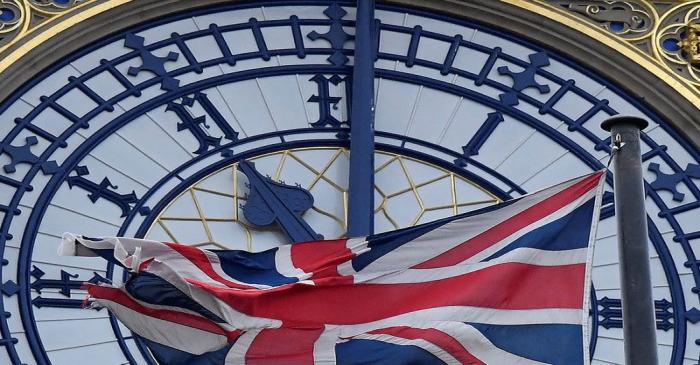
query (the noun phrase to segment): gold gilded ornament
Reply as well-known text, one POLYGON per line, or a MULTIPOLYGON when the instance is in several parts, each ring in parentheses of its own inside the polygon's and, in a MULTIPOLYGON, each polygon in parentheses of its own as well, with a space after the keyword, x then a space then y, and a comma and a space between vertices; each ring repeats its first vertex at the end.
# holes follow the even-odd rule
POLYGON ((553 2, 573 13, 577 14, 589 22, 597 25, 615 35, 628 41, 638 41, 647 38, 651 33, 658 19, 658 15, 654 6, 650 3, 643 1, 596 0, 553 0, 553 2))
POLYGON ((69 13, 84 4, 98 2, 98 0, 0 0, 0 52, 8 48, 13 44, 20 43, 37 28, 50 25, 55 18, 59 18, 69 13))
POLYGON ((700 64, 700 52, 699 48, 700 42, 700 24, 692 24, 685 27, 686 38, 681 40, 679 43, 679 47, 682 49, 686 56, 686 57, 691 64, 700 64))

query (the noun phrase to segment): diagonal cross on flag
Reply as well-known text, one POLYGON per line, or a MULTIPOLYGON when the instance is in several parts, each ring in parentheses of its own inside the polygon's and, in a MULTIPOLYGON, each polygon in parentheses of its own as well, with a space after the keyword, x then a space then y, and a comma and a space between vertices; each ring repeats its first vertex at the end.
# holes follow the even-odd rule
POLYGON ((170 364, 481 364, 587 364, 588 294, 590 287, 590 264, 605 175, 603 170, 507 202, 419 226, 367 237, 298 243, 255 253, 229 250, 206 250, 179 244, 127 238, 94 238, 65 234, 60 251, 62 255, 99 256, 129 269, 133 275, 119 288, 103 283, 86 285, 93 304, 106 307, 135 333, 144 338, 159 362, 170 364))

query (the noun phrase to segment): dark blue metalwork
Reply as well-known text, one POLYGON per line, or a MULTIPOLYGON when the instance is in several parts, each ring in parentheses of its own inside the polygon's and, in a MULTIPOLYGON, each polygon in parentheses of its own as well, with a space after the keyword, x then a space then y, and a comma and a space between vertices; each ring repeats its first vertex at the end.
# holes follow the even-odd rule
POLYGON ((313 207, 314 199, 310 192, 299 185, 294 186, 288 185, 283 182, 277 182, 268 177, 262 176, 255 168, 253 163, 241 159, 239 163, 239 169, 245 174, 248 179, 249 192, 246 197, 246 204, 242 206, 244 216, 252 225, 266 226, 276 222, 284 231, 292 242, 301 242, 322 239, 321 235, 317 234, 302 218, 303 213, 313 207))
MULTIPOLYGON (((15 123, 25 129, 34 134, 52 143, 57 143, 62 148, 67 146, 67 143, 60 138, 55 136, 41 128, 25 121, 23 118, 16 118, 15 123)), ((10 140, 5 143, 9 144, 10 140)), ((45 108, 49 108, 48 104, 45 108)))
POLYGON ((182 98, 184 99, 180 102, 173 101, 167 104, 166 111, 173 111, 180 120, 177 125, 177 131, 180 132, 185 130, 189 131, 198 142, 199 146, 193 153, 196 154, 200 154, 207 151, 211 147, 218 147, 222 138, 210 136, 205 130, 210 127, 206 123, 206 116, 193 117, 188 111, 186 106, 192 106, 194 101, 192 98, 182 98))
MULTIPOLYGON (((512 106, 519 104, 516 92, 520 92, 527 88, 533 87, 538 89, 541 94, 549 93, 550 89, 548 85, 540 84, 535 80, 535 76, 539 68, 549 65, 549 58, 545 52, 539 52, 529 56, 530 60, 530 64, 522 72, 514 72, 507 66, 502 66, 497 69, 498 73, 502 75, 507 75, 513 79, 513 91, 505 93, 500 96, 501 101, 506 105, 512 106)), ((547 110, 548 108, 544 106, 539 109, 543 109, 547 110)), ((567 81, 564 85, 571 84, 567 81)))
MULTIPOLYGON (((621 300, 605 297, 603 297, 596 302, 598 309, 597 313, 600 318, 599 325, 607 329, 614 328, 622 328, 623 324, 622 317, 622 313, 621 300)), ((668 331, 674 327, 674 324, 672 323, 673 315, 671 311, 673 304, 666 299, 654 300, 655 309, 656 323, 657 329, 665 331, 668 331)))
POLYGON ((406 59, 405 63, 407 67, 411 67, 414 65, 419 45, 422 28, 420 25, 415 25, 412 30, 411 37, 409 45, 407 52, 406 59))
POLYGON ((75 87, 90 98, 95 104, 100 105, 104 105, 106 111, 112 112, 114 109, 113 105, 105 100, 93 90, 82 82, 85 80, 81 80, 73 76, 69 76, 68 79, 69 82, 75 85, 75 87))
POLYGON ((687 180, 688 177, 693 178, 700 179, 700 164, 688 164, 685 170, 672 174, 668 174, 661 171, 659 163, 650 163, 648 169, 648 170, 654 172, 657 176, 655 181, 649 185, 655 190, 663 190, 670 191, 673 195, 673 200, 680 202, 684 200, 685 195, 677 190, 678 184, 687 180))
MULTIPOLYGON (((342 76, 338 74, 327 77, 322 74, 316 74, 309 80, 317 83, 317 94, 312 95, 306 102, 318 103, 319 119, 315 122, 309 124, 316 128, 323 128, 327 127, 338 128, 350 125, 352 111, 352 80, 350 76, 342 76), (332 115, 332 110, 338 109, 340 101, 344 98, 335 96, 330 96, 330 84, 337 86, 343 82, 346 96, 345 101, 348 120, 341 121, 332 115)), ((335 136, 340 139, 348 139, 349 135, 344 128, 335 136)))
POLYGON ((463 39, 462 35, 457 34, 454 38, 452 43, 443 63, 443 66, 441 70, 441 75, 447 75, 452 67, 460 45, 463 39))
POLYGON ((685 316, 688 321, 694 324, 700 321, 700 311, 696 308, 690 308, 692 309, 686 311, 685 316))
POLYGON ((306 101, 310 102, 317 103, 319 112, 319 119, 315 122, 310 123, 311 126, 316 127, 327 127, 339 128, 343 123, 332 115, 332 109, 338 109, 338 103, 343 99, 339 97, 330 96, 330 82, 338 86, 343 79, 338 74, 334 75, 329 78, 319 73, 309 79, 317 84, 317 95, 313 95, 306 101))
MULTIPOLYGON (((500 48, 490 48, 464 40, 461 46, 471 48, 480 52, 489 54, 489 57, 478 74, 452 67, 449 72, 474 81, 476 86, 486 85, 499 90, 504 94, 508 93, 516 95, 520 99, 541 109, 543 103, 515 89, 511 86, 507 86, 489 79, 488 76, 498 58, 526 69, 532 66, 531 62, 526 62, 503 52, 500 48)), ((609 116, 617 113, 594 96, 574 86, 569 90, 594 105, 591 109, 600 109, 609 116), (597 106, 602 103, 603 107, 597 106)), ((594 133, 589 130, 581 128, 578 132, 596 144, 596 149, 610 151, 609 143, 603 143, 594 133)), ((560 85, 568 81, 550 73, 544 68, 537 68, 536 74, 560 85)), ((575 121, 553 107, 548 114, 563 121, 568 125, 581 124, 582 120, 575 121)), ((453 37, 423 30, 421 36, 445 42, 453 42, 453 37)), ((411 34, 411 28, 392 25, 382 24, 382 30, 411 34)), ((408 57, 401 55, 384 53, 380 53, 379 58, 407 63, 408 57)), ((413 63, 425 67, 441 70, 443 65, 439 63, 417 59, 413 63)), ((512 114, 515 108, 502 108, 503 106, 512 107, 512 105, 494 105, 491 98, 481 98, 488 100, 488 104, 497 110, 504 110, 506 114, 512 114)), ((428 78, 413 75, 414 83, 418 83, 415 79, 432 80, 428 78)), ((556 131, 546 136, 560 133, 556 131)), ((498 34, 507 38, 506 34, 498 34)), ((544 53, 543 50, 537 53, 544 53)), ((386 70, 383 72, 392 72, 386 70)))
POLYGON ((465 167, 473 155, 478 155, 479 150, 488 139, 492 135, 499 123, 504 121, 503 115, 498 112, 488 113, 487 119, 482 124, 466 145, 462 146, 463 153, 461 158, 455 160, 455 164, 460 167, 465 167))
POLYGON ((487 50, 489 56, 488 58, 482 67, 477 77, 474 78, 475 85, 479 86, 483 85, 488 78, 488 76, 492 69, 495 63, 502 53, 502 49, 499 47, 495 47, 495 48, 487 50))
MULTIPOLYGON (((689 176, 684 176, 683 181, 689 189, 696 201, 680 206, 669 208, 664 201, 660 198, 658 194, 651 194, 652 189, 651 186, 647 186, 647 193, 655 202, 661 211, 658 213, 659 217, 666 218, 670 226, 676 234, 672 240, 680 244, 687 258, 684 266, 690 269, 693 275, 695 286, 691 289, 696 295, 700 293, 699 287, 700 264, 691 246, 690 241, 698 236, 693 233, 685 233, 674 215, 699 207, 700 205, 700 189, 694 184, 689 176)), ((677 326, 682 325, 683 327, 674 331, 674 345, 680 347, 681 358, 684 350, 685 332, 685 322, 681 319, 675 323, 677 326), (681 333, 680 337, 676 332, 681 333)), ((675 172, 679 173, 684 171, 674 160, 666 157, 665 151, 661 151, 660 155, 665 163, 675 172)), ((646 135, 642 135, 642 140, 646 143, 653 149, 659 146, 646 135)), ((683 306, 674 307, 675 313, 684 313, 685 309, 683 306)), ((675 267, 668 267, 664 266, 664 270, 671 269, 675 269, 675 267)), ((695 343, 700 345, 700 340, 696 340, 695 343)), ((671 286, 673 294, 675 287, 671 286)), ((679 290, 680 295, 683 295, 682 290, 679 290)), ((676 358, 677 349, 673 356, 676 358)), ((673 280, 679 280, 674 277, 673 280)))
MULTIPOLYGON (((79 274, 71 274, 64 270, 60 271, 61 279, 44 279, 45 272, 34 265, 30 275, 36 280, 30 284, 30 288, 41 294, 41 290, 49 288, 54 289, 59 289, 59 293, 66 297, 70 298, 71 294, 71 290, 81 289, 86 281, 87 280, 74 280, 79 278, 79 274)), ((45 307, 68 308, 83 308, 85 303, 83 299, 47 298, 38 296, 32 300, 32 304, 38 308, 45 307)), ((111 281, 93 271, 93 277, 86 282, 93 283, 91 284, 108 283, 111 281)))
MULTIPOLYGON (((50 298, 42 297, 43 296, 38 296, 32 299, 32 306, 39 308, 47 307, 56 308, 79 309, 85 309, 85 301, 81 299, 50 298)), ((96 308, 93 310, 100 310, 100 308, 96 308)))
POLYGON ((205 93, 201 92, 197 92, 194 94, 194 98, 205 111, 214 122, 221 131, 226 139, 230 141, 237 141, 238 139, 239 133, 233 129, 220 112, 214 105, 205 93))
POLYGON ((293 40, 294 40, 295 47, 297 50, 297 56, 300 58, 304 58, 306 55, 304 43, 303 38, 301 31, 300 22, 298 16, 294 15, 290 17, 293 40))
POLYGON ((599 330, 599 317, 598 313, 599 309, 597 303, 597 297, 594 283, 592 283, 590 289, 589 315, 591 319, 590 331, 589 350, 589 359, 593 359, 597 343, 597 339, 599 330))
MULTIPOLYGON (((31 151, 31 146, 35 145, 39 142, 36 136, 30 136, 25 138, 25 145, 18 147, 8 144, 6 145, 0 144, 0 153, 3 152, 9 155, 11 160, 9 164, 4 165, 3 168, 6 173, 14 173, 16 170, 16 165, 20 163, 24 163, 32 165, 37 163, 39 160, 38 156, 34 155, 31 151)), ((54 173, 58 168, 56 161, 46 161, 40 165, 42 172, 46 175, 54 173)))
MULTIPOLYGON (((344 85, 344 89, 346 97, 345 100, 347 119, 343 122, 345 126, 350 126, 352 119, 352 99, 354 87, 353 86, 352 76, 346 76, 336 75, 339 77, 338 84, 333 83, 337 81, 330 80, 335 86, 342 82, 344 85)), ((347 138, 350 136, 340 134, 342 135, 338 135, 338 138, 347 138)))
POLYGON ((374 61, 378 60, 379 49, 380 45, 381 31, 380 33, 381 27, 381 22, 379 19, 375 19, 373 23, 373 32, 372 30, 374 37, 373 41, 374 57, 374 61))
POLYGON ((209 29, 218 46, 228 65, 232 66, 236 64, 236 58, 232 53, 227 43, 223 37, 220 29, 217 24, 213 23, 209 25, 209 29))
POLYGON ((615 215, 614 193, 607 191, 605 191, 602 198, 600 217, 601 220, 609 218, 615 215))
MULTIPOLYGON (((0 255, 4 250, 5 242, 10 236, 8 232, 13 216, 21 213, 18 207, 24 192, 32 189, 30 182, 55 150, 67 146, 66 140, 79 128, 87 128, 87 121, 125 97, 140 95, 142 89, 161 82, 160 76, 134 85, 113 66, 140 55, 136 51, 109 61, 103 61, 99 67, 73 80, 39 105, 25 117, 17 119, 15 128, 1 141, 7 146, 23 131, 31 133, 51 143, 24 177, 17 180, 0 175, 0 183, 16 188, 16 193, 8 205, 0 208, 13 213, 4 217, 0 229, 0 255), (63 113, 75 124, 59 135, 54 135, 30 123, 46 108, 56 109, 55 100, 81 85, 72 81, 87 80, 101 72, 107 72, 125 87, 125 91, 104 102, 80 119, 59 108, 56 112, 63 113)), ((18 269, 21 315, 30 345, 39 364, 47 363, 33 320, 27 286, 28 268, 35 233, 46 206, 61 183, 87 153, 103 139, 119 127, 132 120, 134 116, 186 94, 218 84, 256 76, 261 77, 294 72, 291 68, 283 68, 280 72, 261 69, 214 78, 152 100, 137 108, 126 117, 117 119, 105 129, 106 133, 98 133, 77 150, 60 167, 40 196, 29 218, 21 246, 18 269)), ((680 364, 685 350, 686 323, 683 293, 672 258, 662 238, 654 226, 650 224, 650 237, 663 265, 670 288, 674 317, 674 349, 671 364, 680 364)), ((699 207, 700 192, 690 177, 685 176, 683 180, 696 200, 670 209, 653 189, 648 188, 649 196, 662 211, 658 214, 667 220, 676 234, 674 239, 682 248, 686 256, 696 284, 700 279, 697 262, 689 241, 698 237, 697 233, 684 233, 674 215, 699 207)), ((565 122, 571 130, 581 133, 601 150, 609 151, 609 141, 601 140, 582 125, 599 111, 611 115, 616 113, 605 102, 572 85, 569 90, 593 104, 592 109, 577 120, 572 120, 556 110, 554 103, 549 107, 519 92, 518 99, 533 105, 548 114, 565 122)), ((496 49, 463 41, 459 46, 472 48, 490 55, 489 59, 477 75, 450 66, 449 72, 473 80, 478 85, 486 84, 504 92, 513 92, 513 88, 488 79, 488 74, 496 60, 501 59, 526 69, 527 63, 496 49)), ((559 134, 539 121, 525 116, 512 108, 493 107, 514 118, 532 126, 550 138, 559 134)), ((655 157, 675 173, 684 172, 673 159, 647 136, 642 134, 642 141, 656 151, 655 157)), ((553 139, 590 166, 599 166, 589 154, 567 138, 560 136, 553 139)), ((655 118, 660 127, 676 139, 696 161, 700 160, 699 152, 664 122, 655 118)), ((487 101, 486 105, 493 106, 491 98, 471 94, 434 81, 430 86, 481 102, 487 101)), ((21 363, 14 345, 15 340, 2 341, 13 363, 21 363)), ((539 76, 561 86, 567 82, 541 68, 535 73, 539 76)), ((447 18, 450 21, 468 25, 524 44, 530 47, 537 47, 499 32, 447 18)), ((111 319, 122 348, 129 362, 135 363, 113 318, 111 319)), ((199 63, 198 67, 203 68, 232 61, 222 52, 224 57, 199 63)), ((396 79, 410 80, 414 83, 422 83, 427 79, 398 73, 388 75, 396 79)), ((77 57, 105 44, 119 39, 119 35, 94 44, 74 56, 77 57)), ((167 73, 172 78, 188 72, 196 72, 196 66, 189 65, 167 73)), ((291 20, 259 21, 261 27, 286 25, 291 27, 291 20)), ((422 31, 420 36, 452 42, 454 37, 422 31)), ((173 44, 176 40, 170 39, 147 45, 148 52, 173 44)), ((0 324, 0 333, 3 339, 12 339, 4 314, 0 324)), ((305 49, 305 54, 324 54, 340 52, 346 54, 346 50, 319 49, 305 49)), ((213 33, 211 28, 179 36, 185 40, 213 33)), ((416 64, 442 71, 445 65, 417 59, 416 64)), ((299 19, 301 25, 330 25, 332 21, 299 19)), ((34 82, 26 86, 1 106, 0 110, 4 110, 28 88, 33 86, 34 82)), ((299 55, 298 45, 294 49, 269 51, 275 55, 299 55)), ((379 58, 405 62, 406 55, 377 54, 379 58)), ((410 28, 381 24, 382 30, 396 29, 410 35, 410 28)), ((636 100, 627 97, 628 101, 646 113, 652 112, 636 100)), ((261 58, 260 52, 236 55, 242 59, 261 58)), ((226 31, 249 28, 249 23, 224 27, 226 31)), ((296 70, 302 73, 323 73, 318 66, 313 72, 303 68, 296 70)), ((68 63, 71 59, 67 59, 46 72, 51 72, 68 63)), ((604 83, 613 92, 624 93, 613 85, 604 83)), ((580 70, 565 59, 554 56, 557 60, 580 70)), ((409 11, 420 15, 436 17, 431 14, 414 11, 409 11)), ((599 79, 585 70, 580 71, 593 78, 599 79)), ((155 22, 160 23, 174 19, 170 18, 155 22)), ((344 25, 352 25, 344 20, 344 25)), ((132 209, 130 216, 136 213, 132 209)), ((189 13, 182 16, 193 16, 189 13)))
POLYGON ((357 12, 352 95, 352 113, 350 144, 349 170, 348 223, 347 236, 352 237, 365 236, 373 233, 374 229, 374 135, 374 113, 375 109, 374 90, 374 39, 373 32, 379 29, 374 29, 374 0, 357 0, 357 12))
MULTIPOLYGON (((202 73, 203 71, 202 67, 200 66, 191 50, 185 42, 176 31, 171 34, 171 39, 173 39, 174 43, 178 48, 189 64, 193 66, 194 72, 198 73, 202 73)), ((178 53, 174 52, 170 52, 168 55, 167 60, 175 61, 178 57, 178 53)), ((143 43, 143 40, 140 42, 143 43)))
MULTIPOLYGON (((132 204, 136 204, 139 200, 134 191, 127 194, 121 194, 111 189, 118 189, 118 186, 112 184, 110 180, 106 177, 98 184, 85 178, 89 173, 89 169, 85 166, 78 166, 75 170, 77 175, 68 177, 66 180, 70 188, 79 187, 89 192, 88 198, 94 203, 100 199, 108 200, 120 208, 122 212, 121 217, 126 217, 132 209, 132 204)), ((148 208, 143 206, 139 208, 139 214, 146 215, 151 211, 148 208)))
MULTIPOLYGON (((162 78, 161 85, 161 89, 169 91, 176 89, 179 85, 179 81, 172 77, 166 76, 165 63, 169 61, 175 61, 179 58, 179 54, 175 52, 169 52, 167 56, 161 57, 153 55, 144 44, 144 38, 130 33, 125 36, 124 46, 135 50, 139 51, 142 65, 138 67, 130 67, 128 71, 128 75, 135 76, 144 71, 149 71, 162 78)), ((179 42, 183 42, 179 35, 176 37, 179 42)), ((196 68, 201 70, 201 66, 198 65, 196 68)))
POLYGON ((643 154, 642 155, 642 161, 644 162, 660 155, 662 151, 663 152, 667 151, 667 146, 663 145, 656 145, 648 151, 643 154))
MULTIPOLYGON (((569 131, 579 131, 586 130, 581 126, 600 112, 604 112, 610 115, 614 114, 614 111, 609 106, 609 101, 605 98, 600 100, 588 100, 594 102, 594 105, 576 120, 567 123, 569 131)), ((596 150, 605 150, 607 151, 610 145, 610 139, 608 136, 601 145, 597 144, 596 146, 596 150)), ((540 108, 540 113, 545 113, 551 110, 553 103, 548 102, 545 104, 550 106, 540 108)), ((575 85, 572 82, 569 88, 575 85)))
POLYGON ((308 33, 307 36, 310 40, 324 39, 329 42, 334 52, 327 58, 334 66, 343 66, 348 62, 348 58, 342 51, 346 42, 355 39, 355 36, 348 34, 343 28, 342 18, 348 13, 337 3, 333 2, 323 13, 332 21, 328 32, 321 34, 315 31, 308 33))
MULTIPOLYGON (((24 186, 18 182, 7 178, 3 176, 0 176, 0 183, 14 187, 20 187, 20 188, 24 187, 28 191, 32 191, 32 186, 24 186)), ((0 203, 0 212, 13 215, 20 215, 21 211, 15 207, 11 208, 8 206, 0 203)), ((0 235, 4 236, 8 240, 11 235, 7 233, 1 233, 0 235)))
MULTIPOLYGON (((5 346, 7 347, 8 351, 12 351, 9 349, 15 347, 10 345, 14 345, 18 343, 18 339, 17 338, 8 336, 9 337, 0 337, 0 346, 5 346)), ((0 313, 0 317, 3 321, 7 321, 11 316, 11 312, 4 312, 0 313)))
POLYGON ((4 295, 10 297, 16 294, 20 289, 16 282, 12 281, 13 280, 9 280, 4 283, 3 283, 1 288, 0 289, 4 295))
MULTIPOLYGON (((5 346, 12 359, 13 350, 16 356, 16 351, 13 346, 19 342, 18 339, 4 333, 0 338, 0 346, 5 346)), ((9 297, 16 294, 20 289, 18 285, 12 280, 7 280, 2 286, 1 290, 3 294, 9 297)), ((8 319, 11 317, 12 313, 2 310, 4 311, 0 311, 0 322, 4 327, 0 328, 6 328, 8 319)), ((0 269, 4 266, 8 265, 9 261, 5 259, 0 259, 0 269)), ((3 300, 0 300, 0 309, 3 305, 3 300)), ((1 250, 4 247, 0 247, 1 250)))
MULTIPOLYGON (((139 98, 142 94, 140 89, 130 82, 128 78, 118 70, 116 69, 115 64, 103 58, 100 62, 101 65, 108 74, 116 79, 124 89, 128 90, 129 94, 139 98)), ((105 110, 113 109, 113 104, 108 101, 103 104, 105 106, 105 110)), ((20 122, 16 120, 16 122, 20 122)))
POLYGON ((214 137, 207 131, 210 127, 206 122, 206 116, 193 117, 186 107, 192 107, 196 100, 223 133, 224 137, 230 141, 234 141, 238 140, 238 132, 234 130, 212 103, 204 92, 196 92, 193 97, 185 96, 180 103, 173 101, 167 104, 166 111, 172 111, 179 117, 180 121, 177 125, 177 132, 185 130, 189 131, 197 141, 199 145, 197 150, 193 151, 194 154, 200 154, 207 151, 210 148, 215 148, 220 146, 222 137, 214 137))
MULTIPOLYGON (((60 272, 61 279, 44 279, 45 272, 34 265, 32 270, 30 273, 32 277, 37 279, 29 286, 38 293, 41 293, 41 290, 46 288, 59 289, 60 293, 67 297, 71 296, 71 290, 81 289, 86 280, 71 280, 79 278, 79 274, 71 274, 62 269, 60 272)), ((112 282, 95 272, 93 272, 93 277, 86 281, 93 284, 104 283, 110 283, 112 282)))
MULTIPOLYGON (((564 97, 571 87, 575 85, 575 80, 566 80, 556 92, 539 108, 538 112, 543 115, 549 113, 552 109, 554 105, 564 97)), ((597 112, 597 110, 592 112, 590 110, 586 113, 592 113, 591 116, 595 115, 597 112)), ((607 99, 604 104, 607 105, 607 99)), ((591 117, 584 119, 587 120, 591 117)), ((568 127, 571 128, 571 125, 568 127)))
MULTIPOLYGON (((667 247, 661 234, 651 218, 647 216, 647 224, 649 231, 649 238, 663 265, 665 276, 668 281, 671 294, 671 299, 673 307, 673 319, 674 329, 673 334, 674 352, 671 359, 671 364, 675 365, 682 364, 683 355, 685 352, 685 340, 687 332, 687 324, 682 315, 685 310, 685 296, 682 289, 681 281, 672 256, 668 247, 667 247)), ((657 195, 648 194, 656 204, 662 203, 661 198, 657 195)))
MULTIPOLYGON (((41 103, 52 109, 75 125, 79 126, 80 128, 85 129, 89 128, 89 121, 84 119, 79 118, 79 117, 69 110, 56 102, 57 99, 54 95, 53 97, 41 96, 40 99, 41 103)), ((109 108, 105 106, 105 110, 109 108)))
POLYGON ((265 61, 269 61, 271 58, 271 56, 266 43, 260 27, 260 24, 256 18, 252 18, 249 20, 250 24, 250 28, 253 34, 255 41, 260 53, 260 57, 265 61))

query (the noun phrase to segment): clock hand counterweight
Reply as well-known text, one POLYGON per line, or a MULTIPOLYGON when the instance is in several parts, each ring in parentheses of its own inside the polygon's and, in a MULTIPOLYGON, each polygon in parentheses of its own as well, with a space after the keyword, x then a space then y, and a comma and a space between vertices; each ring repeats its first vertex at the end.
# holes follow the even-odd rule
POLYGON ((380 30, 375 28, 374 13, 374 0, 357 0, 357 9, 354 60, 351 120, 349 189, 348 218, 348 236, 353 237, 369 235, 373 233, 374 212, 374 58, 374 34, 380 30))
POLYGON ((313 206, 314 199, 309 191, 299 186, 293 186, 278 182, 262 175, 256 170, 253 163, 243 160, 238 163, 239 168, 248 178, 250 191, 248 195, 246 204, 242 207, 243 213, 248 222, 257 226, 264 226, 276 222, 293 242, 311 241, 324 238, 312 229, 300 216, 313 206))

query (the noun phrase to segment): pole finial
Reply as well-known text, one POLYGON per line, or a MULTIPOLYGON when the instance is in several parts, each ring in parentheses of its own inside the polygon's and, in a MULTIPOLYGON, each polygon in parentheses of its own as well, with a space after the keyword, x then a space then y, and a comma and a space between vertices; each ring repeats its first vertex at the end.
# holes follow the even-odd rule
POLYGON ((638 127, 641 131, 649 125, 648 121, 642 118, 633 116, 618 115, 607 119, 601 123, 601 128, 609 132, 614 125, 623 124, 629 124, 638 127))

